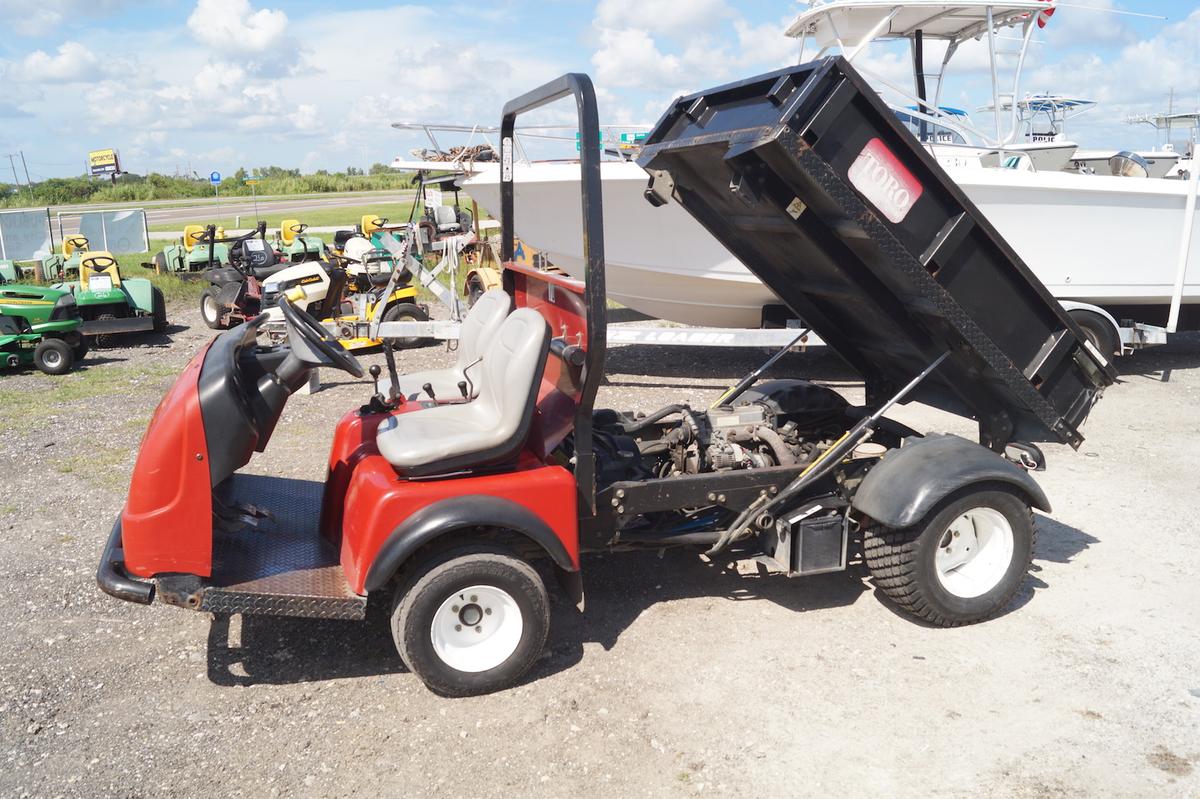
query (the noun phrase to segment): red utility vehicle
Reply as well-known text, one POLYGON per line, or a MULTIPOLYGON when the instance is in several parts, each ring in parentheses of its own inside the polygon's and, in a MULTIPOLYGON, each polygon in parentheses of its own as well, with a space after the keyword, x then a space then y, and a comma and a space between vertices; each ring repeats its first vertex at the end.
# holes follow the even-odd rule
POLYGON ((218 336, 195 357, 162 401, 143 440, 126 505, 112 530, 97 576, 103 591, 132 602, 159 601, 201 611, 362 619, 369 602, 386 603, 398 655, 427 686, 447 696, 481 693, 512 685, 537 659, 549 631, 547 588, 533 562, 544 561, 576 602, 582 602, 581 552, 685 545, 732 557, 756 557, 790 576, 841 570, 860 552, 879 589, 913 616, 944 626, 980 621, 1002 610, 1025 578, 1033 550, 1031 507, 1049 510, 1045 495, 1027 472, 1043 466, 1035 440, 1080 443, 1078 428, 1113 372, 1081 343, 1082 335, 985 221, 843 61, 826 60, 681 99, 649 138, 643 155, 659 202, 672 196, 708 226, 868 379, 868 407, 856 408, 829 388, 796 379, 742 386, 707 411, 676 403, 647 416, 592 408, 604 371, 606 326, 597 111, 587 76, 568 75, 506 105, 502 130, 502 253, 509 262, 513 252, 512 132, 517 114, 572 95, 580 115, 586 281, 506 263, 505 294, 478 304, 463 329, 479 356, 442 376, 421 374, 416 390, 390 367, 381 392, 337 422, 325 484, 237 473, 269 440, 286 401, 314 367, 336 368, 362 378, 364 369, 312 318, 282 299, 289 345, 259 346, 260 316, 218 336), (867 146, 897 157, 906 179, 924 187, 896 223, 845 184, 855 151, 867 146), (911 398, 955 408, 979 419, 984 446, 953 436, 922 436, 882 415, 895 402, 911 398), (1006 285, 1006 321, 985 306, 1006 285), (764 123, 786 111, 785 125, 764 123))

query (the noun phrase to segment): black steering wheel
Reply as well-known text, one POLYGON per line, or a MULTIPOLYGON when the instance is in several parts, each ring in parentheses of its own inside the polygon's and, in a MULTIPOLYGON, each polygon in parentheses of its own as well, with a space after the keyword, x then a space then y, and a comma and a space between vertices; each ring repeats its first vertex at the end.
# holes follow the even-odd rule
POLYGON ((309 364, 315 366, 324 364, 338 368, 357 378, 364 377, 364 371, 359 361, 349 352, 316 320, 306 312, 299 309, 285 296, 281 296, 278 304, 289 327, 289 331, 298 335, 306 347, 299 348, 293 345, 293 352, 304 361, 303 352, 296 352, 297 349, 310 349, 312 354, 321 359, 321 363, 309 364))
POLYGON ((298 223, 289 227, 289 230, 293 233, 297 235, 301 235, 309 226, 303 223, 298 223))
POLYGON ((95 271, 103 271, 108 268, 117 264, 116 258, 108 256, 97 255, 95 256, 88 256, 81 259, 81 263, 89 266, 89 268, 95 271))

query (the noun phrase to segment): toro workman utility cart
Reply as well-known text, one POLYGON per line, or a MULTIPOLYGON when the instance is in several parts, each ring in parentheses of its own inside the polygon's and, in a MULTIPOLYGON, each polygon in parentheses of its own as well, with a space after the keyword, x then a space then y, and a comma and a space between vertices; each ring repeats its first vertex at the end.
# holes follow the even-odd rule
POLYGON ((266 348, 255 343, 261 316, 219 336, 194 358, 160 405, 142 442, 128 499, 105 546, 97 579, 107 593, 134 602, 160 601, 206 612, 360 618, 374 601, 390 609, 394 643, 407 666, 437 693, 463 695, 509 687, 537 659, 549 631, 547 588, 530 561, 545 560, 574 600, 582 601, 581 553, 675 546, 700 548, 715 557, 756 558, 791 576, 839 570, 860 551, 878 589, 915 617, 944 626, 978 622, 1003 610, 1026 576, 1035 543, 1031 509, 1050 510, 1047 498, 1030 474, 1044 463, 1036 442, 1081 443, 1079 427, 1114 373, 996 232, 843 59, 827 59, 679 100, 648 137, 642 162, 654 175, 654 201, 677 199, 866 378, 867 405, 856 408, 831 389, 801 380, 778 380, 731 392, 712 409, 689 405, 685 399, 645 416, 593 408, 605 366, 606 312, 598 118, 591 82, 570 74, 506 105, 502 124, 502 256, 511 262, 514 243, 513 131, 517 115, 572 94, 580 114, 585 281, 506 263, 503 290, 485 293, 464 322, 458 367, 406 377, 390 366, 376 393, 337 422, 325 484, 237 473, 269 440, 286 401, 317 366, 363 375, 362 368, 319 323, 283 299, 289 345, 266 348), (982 444, 950 435, 923 436, 883 416, 893 402, 917 400, 977 418, 982 444))

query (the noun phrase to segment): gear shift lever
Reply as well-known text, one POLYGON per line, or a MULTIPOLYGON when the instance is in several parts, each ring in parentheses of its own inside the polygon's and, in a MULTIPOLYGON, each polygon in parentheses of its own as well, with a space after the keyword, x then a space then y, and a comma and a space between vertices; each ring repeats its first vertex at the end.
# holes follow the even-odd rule
POLYGON ((428 383, 423 384, 422 388, 428 396, 432 399, 436 401, 436 397, 433 389, 432 384, 427 382, 428 383))
POLYGON ((458 382, 458 387, 461 393, 464 400, 469 399, 468 385, 467 381, 463 380, 458 382))

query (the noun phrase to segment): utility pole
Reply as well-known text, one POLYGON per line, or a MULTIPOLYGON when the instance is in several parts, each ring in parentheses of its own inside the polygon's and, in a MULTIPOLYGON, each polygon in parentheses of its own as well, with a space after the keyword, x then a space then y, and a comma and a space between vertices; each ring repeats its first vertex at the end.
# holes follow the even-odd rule
POLYGON ((27 185, 32 186, 25 159, 23 153, 23 151, 19 151, 20 157, 22 161, 23 169, 25 174, 27 185))

